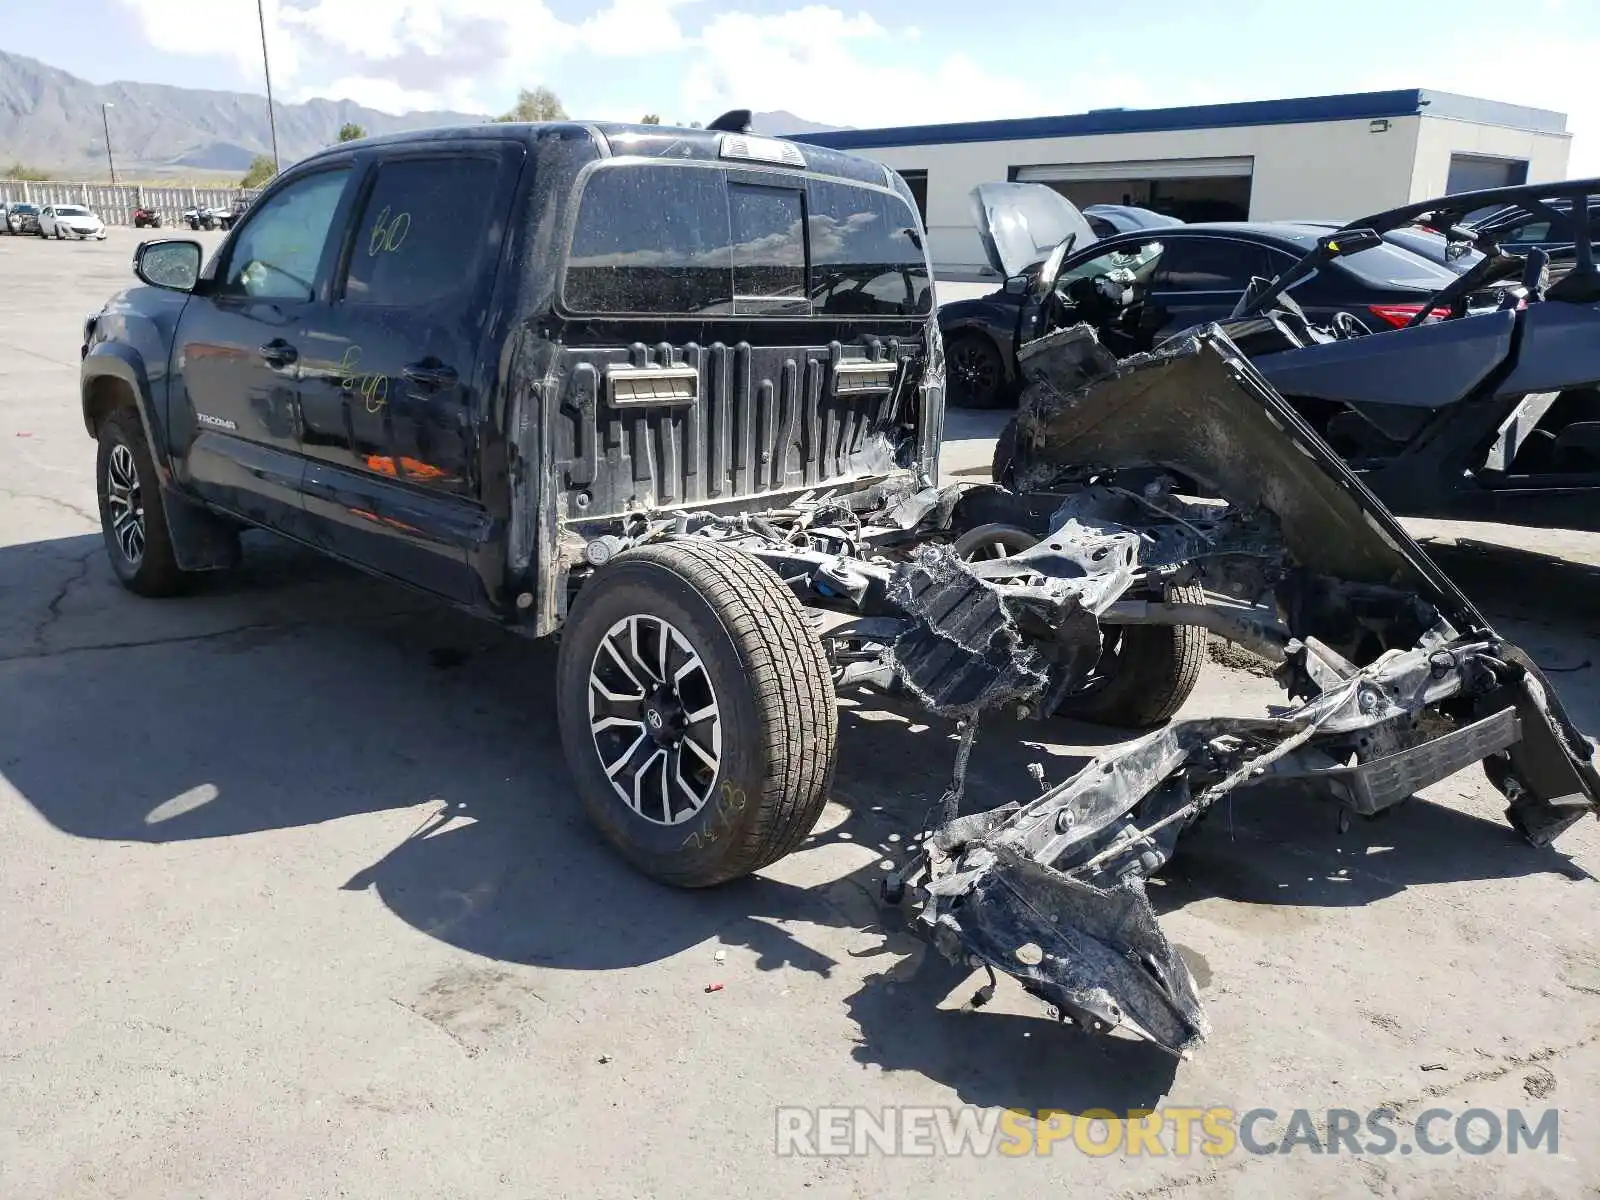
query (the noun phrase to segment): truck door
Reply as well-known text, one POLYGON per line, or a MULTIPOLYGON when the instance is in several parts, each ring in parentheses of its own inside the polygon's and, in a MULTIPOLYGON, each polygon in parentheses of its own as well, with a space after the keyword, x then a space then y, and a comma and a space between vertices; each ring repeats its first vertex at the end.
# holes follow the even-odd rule
POLYGON ((364 180, 331 302, 303 337, 301 396, 307 469, 303 490, 313 540, 335 554, 457 601, 477 600, 468 558, 484 537, 488 520, 479 499, 478 426, 497 363, 480 361, 479 349, 490 310, 511 202, 526 149, 498 140, 397 152, 373 161, 364 180))
POLYGON ((327 276, 338 239, 330 239, 351 172, 349 161, 310 173, 269 194, 223 248, 211 275, 185 307, 175 335, 168 414, 178 475, 200 495, 252 521, 295 536, 303 535, 298 394, 303 329, 327 276))

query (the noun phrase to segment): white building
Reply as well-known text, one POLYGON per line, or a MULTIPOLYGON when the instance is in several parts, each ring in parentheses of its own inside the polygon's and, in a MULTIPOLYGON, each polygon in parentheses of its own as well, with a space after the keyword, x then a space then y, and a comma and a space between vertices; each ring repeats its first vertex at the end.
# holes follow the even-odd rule
POLYGON ((1149 110, 1105 109, 1084 114, 794 135, 794 140, 844 149, 880 160, 906 176, 922 208, 934 264, 948 274, 987 269, 968 203, 971 189, 981 181, 1016 180, 1050 183, 1078 204, 1113 203, 1148 207, 1190 220, 1350 219, 1449 192, 1565 177, 1570 146, 1565 114, 1421 89, 1149 110))

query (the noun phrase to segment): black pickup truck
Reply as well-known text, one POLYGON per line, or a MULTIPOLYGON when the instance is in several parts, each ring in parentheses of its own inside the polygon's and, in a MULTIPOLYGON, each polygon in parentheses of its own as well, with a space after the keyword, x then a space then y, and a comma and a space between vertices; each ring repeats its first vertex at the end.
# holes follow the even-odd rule
POLYGON ((86 321, 81 378, 82 417, 98 448, 99 508, 110 564, 130 591, 160 597, 239 559, 241 527, 260 527, 536 636, 561 633, 554 704, 574 788, 605 837, 642 871, 677 886, 708 886, 757 870, 802 844, 825 804, 836 758, 836 687, 897 687, 958 726, 953 778, 908 866, 885 883, 886 899, 916 908, 915 926, 955 961, 999 968, 1089 1031, 1124 1029, 1179 1053, 1206 1030, 1188 968, 1158 930, 1142 886, 1218 799, 1286 780, 1366 816, 1481 760, 1518 830, 1542 845, 1597 806, 1594 754, 1532 662, 1496 634, 1319 438, 1215 329, 1136 363, 1111 360, 1085 326, 1057 331, 1023 350, 1031 384, 1016 467, 1037 490, 938 482, 944 371, 923 228, 906 183, 879 163, 750 133, 739 113, 699 130, 581 123, 488 125, 363 140, 327 149, 276 177, 207 264, 194 241, 146 241, 133 260, 140 281, 86 321), (1209 629, 1272 659, 1295 702, 1264 719, 1181 720, 1107 754, 1025 802, 961 816, 964 771, 981 715, 1004 705, 1023 719, 1110 710, 1162 725, 1194 687, 1209 629), (1173 488, 1183 478, 1209 482, 1200 499, 1173 488))

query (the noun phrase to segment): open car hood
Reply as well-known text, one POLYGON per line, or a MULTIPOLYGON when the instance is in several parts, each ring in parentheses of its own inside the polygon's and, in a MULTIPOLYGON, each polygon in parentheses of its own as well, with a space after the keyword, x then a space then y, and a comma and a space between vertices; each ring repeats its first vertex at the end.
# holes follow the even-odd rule
POLYGON ((1007 278, 1020 275, 1045 259, 1069 236, 1074 235, 1073 250, 1081 249, 1097 239, 1080 211, 1060 193, 1040 183, 980 183, 971 193, 972 216, 991 266, 1007 278))

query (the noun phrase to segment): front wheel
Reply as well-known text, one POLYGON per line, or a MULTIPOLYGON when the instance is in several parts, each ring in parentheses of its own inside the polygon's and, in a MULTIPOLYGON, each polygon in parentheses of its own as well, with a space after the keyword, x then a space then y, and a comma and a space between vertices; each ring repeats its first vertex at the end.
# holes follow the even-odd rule
MULTIPOLYGON (((1083 687, 1065 697, 1055 714, 1097 724, 1137 729, 1159 726, 1176 714, 1196 686, 1206 656, 1207 634, 1203 627, 1182 625, 1103 625, 1101 658, 1083 687)), ((1204 592, 1197 586, 1168 587, 1161 599, 1174 604, 1204 604, 1204 592)))
POLYGON ((634 549, 600 570, 580 589, 561 636, 556 705, 565 756, 586 811, 609 843, 646 875, 680 887, 711 886, 748 874, 787 855, 808 835, 826 802, 835 763, 837 728, 834 691, 826 657, 793 593, 759 560, 711 543, 686 540, 634 549))
POLYGON ((952 403, 959 407, 974 408, 991 408, 999 406, 1005 398, 1005 372, 999 351, 994 342, 982 334, 969 332, 953 335, 946 344, 946 360, 947 392, 952 403))
MULTIPOLYGON (((1207 634, 1201 626, 1109 625, 1101 625, 1101 655, 1090 673, 1049 715, 1116 727, 1140 729, 1162 725, 1177 712, 1195 688, 1205 659, 1207 634)), ((988 525, 970 530, 955 542, 953 550, 968 561, 1010 557, 1037 544, 1037 537, 1020 527, 988 525)), ((1161 599, 1169 603, 1203 604, 1205 595, 1199 586, 1168 587, 1161 599)))
POLYGON ((120 408, 108 416, 100 426, 97 474, 99 507, 103 536, 113 570, 124 587, 138 594, 155 597, 181 593, 189 577, 179 569, 169 535, 160 488, 138 414, 131 408, 120 408))

